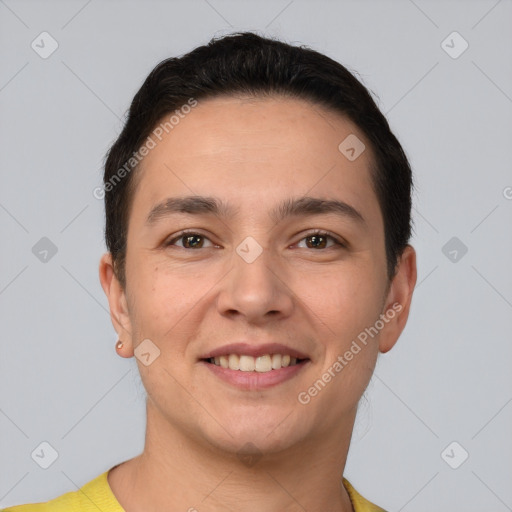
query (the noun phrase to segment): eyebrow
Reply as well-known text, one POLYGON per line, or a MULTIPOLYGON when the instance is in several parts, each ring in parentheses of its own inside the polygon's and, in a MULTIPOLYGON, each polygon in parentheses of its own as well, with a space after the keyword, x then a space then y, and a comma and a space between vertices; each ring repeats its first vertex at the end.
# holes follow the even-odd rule
MULTIPOLYGON (((187 196, 183 197, 169 197, 152 208, 146 220, 146 225, 150 226, 162 219, 177 213, 184 213, 194 215, 206 214, 216 216, 220 218, 228 218, 236 215, 239 209, 225 203, 216 197, 196 196, 187 196)), ((290 198, 285 200, 270 212, 271 218, 276 224, 289 217, 296 216, 316 215, 333 213, 341 217, 350 219, 362 224, 367 223, 361 213, 352 206, 340 200, 324 199, 306 196, 298 198, 290 198)))

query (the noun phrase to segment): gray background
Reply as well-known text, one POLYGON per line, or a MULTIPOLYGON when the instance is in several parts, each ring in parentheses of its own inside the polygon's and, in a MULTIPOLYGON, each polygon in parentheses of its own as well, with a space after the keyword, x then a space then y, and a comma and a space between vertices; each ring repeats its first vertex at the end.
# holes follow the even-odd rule
MULTIPOLYGON (((419 276, 408 327, 393 350, 380 358, 357 420, 345 475, 365 497, 392 511, 512 511, 512 375, 510 368, 512 349, 512 229, 512 1, 464 1, 230 1, 220 0, 123 2, 109 1, 28 1, 0 0, 0 142, 1 154, 0 223, 2 246, 0 265, 1 356, 0 365, 0 506, 45 500, 77 488, 115 464, 141 453, 145 426, 144 393, 134 361, 117 357, 114 348, 116 338, 98 277, 98 262, 103 251, 103 204, 92 195, 101 180, 103 155, 121 129, 124 112, 148 72, 164 57, 180 55, 215 36, 241 29, 257 30, 297 44, 307 44, 358 71, 360 78, 374 93, 411 160, 416 177, 414 245, 418 252, 419 276), (42 469, 30 455, 45 440, 58 452, 58 459, 47 469, 42 469), (52 55, 43 60, 30 46, 46 30, 60 45, 52 55), (458 58, 452 58, 441 43, 455 30, 470 44, 458 58), (44 262, 32 250, 43 236, 51 240, 58 252, 44 262), (447 465, 460 463, 464 449, 470 456, 457 470, 447 465), (440 455, 453 440, 458 446, 440 455)), ((462 50, 462 39, 447 40, 452 53, 462 50)))

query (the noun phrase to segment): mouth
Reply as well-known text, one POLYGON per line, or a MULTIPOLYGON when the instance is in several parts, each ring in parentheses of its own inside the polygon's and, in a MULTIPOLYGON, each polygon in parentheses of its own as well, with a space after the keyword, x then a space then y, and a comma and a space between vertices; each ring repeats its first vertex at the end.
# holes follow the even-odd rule
POLYGON ((312 361, 308 358, 299 358, 286 354, 266 354, 256 357, 248 355, 228 354, 219 356, 204 358, 200 360, 211 373, 222 381, 242 391, 250 391, 263 390, 285 382, 296 376, 306 368, 312 361))
POLYGON ((286 354, 266 354, 256 357, 248 355, 229 354, 202 359, 204 362, 226 369, 243 372, 252 372, 265 373, 279 370, 283 368, 292 367, 303 363, 310 360, 307 358, 299 358, 286 354))

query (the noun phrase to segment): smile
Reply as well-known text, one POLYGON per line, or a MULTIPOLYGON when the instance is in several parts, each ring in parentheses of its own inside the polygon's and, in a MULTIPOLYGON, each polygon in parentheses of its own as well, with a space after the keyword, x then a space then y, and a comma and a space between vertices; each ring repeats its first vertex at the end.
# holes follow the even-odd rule
POLYGON ((253 357, 249 355, 228 354, 210 358, 207 361, 223 368, 227 368, 244 372, 257 372, 264 373, 299 364, 305 359, 299 359, 288 354, 268 354, 257 357, 253 357))
POLYGON ((295 376, 305 368, 311 362, 310 359, 298 359, 286 354, 269 354, 256 357, 246 355, 231 354, 212 358, 202 359, 201 362, 217 377, 233 386, 243 390, 259 390, 275 386, 288 380, 295 376))

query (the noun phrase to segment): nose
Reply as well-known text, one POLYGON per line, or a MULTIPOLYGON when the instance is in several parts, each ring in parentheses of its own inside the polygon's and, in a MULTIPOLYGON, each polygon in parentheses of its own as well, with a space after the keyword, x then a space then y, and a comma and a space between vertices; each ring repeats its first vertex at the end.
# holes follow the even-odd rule
POLYGON ((220 314, 232 317, 242 317, 250 324, 263 324, 269 321, 290 316, 294 306, 294 295, 289 286, 285 268, 283 264, 270 254, 268 249, 263 249, 262 253, 252 262, 247 261, 235 252, 233 256, 233 268, 222 282, 223 284, 217 299, 217 306, 220 314))

